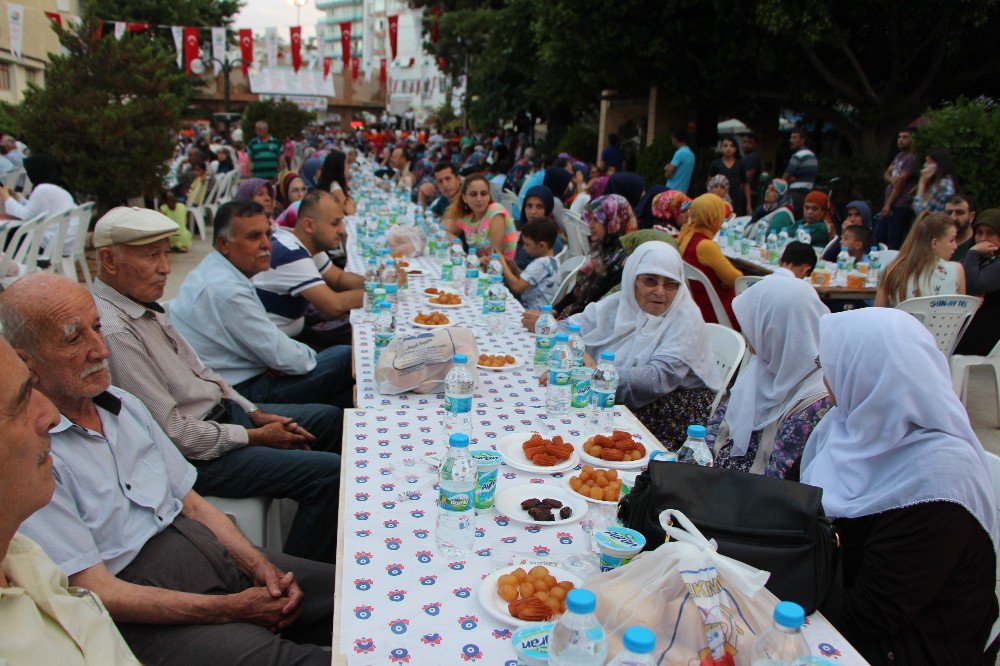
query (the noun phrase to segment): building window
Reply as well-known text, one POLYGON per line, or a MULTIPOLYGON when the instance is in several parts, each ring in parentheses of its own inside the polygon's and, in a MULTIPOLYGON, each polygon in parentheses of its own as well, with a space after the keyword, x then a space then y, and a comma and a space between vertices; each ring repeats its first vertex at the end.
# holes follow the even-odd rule
POLYGON ((10 65, 7 63, 0 63, 0 90, 11 90, 10 69, 10 65))
POLYGON ((32 84, 37 86, 39 81, 39 70, 34 69, 26 68, 26 77, 27 83, 32 84))

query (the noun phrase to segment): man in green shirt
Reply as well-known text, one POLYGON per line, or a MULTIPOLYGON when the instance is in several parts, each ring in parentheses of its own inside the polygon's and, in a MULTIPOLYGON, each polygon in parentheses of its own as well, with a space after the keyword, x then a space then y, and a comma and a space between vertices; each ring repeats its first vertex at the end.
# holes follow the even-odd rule
POLYGON ((263 121, 258 121, 255 126, 256 136, 247 145, 246 150, 251 162, 251 170, 253 177, 273 181, 277 176, 282 156, 282 147, 278 140, 270 135, 267 123, 263 121))
POLYGON ((968 197, 956 194, 952 196, 946 201, 944 213, 952 218, 958 228, 956 237, 957 247, 950 261, 960 262, 975 242, 973 231, 973 226, 976 213, 973 203, 968 197))

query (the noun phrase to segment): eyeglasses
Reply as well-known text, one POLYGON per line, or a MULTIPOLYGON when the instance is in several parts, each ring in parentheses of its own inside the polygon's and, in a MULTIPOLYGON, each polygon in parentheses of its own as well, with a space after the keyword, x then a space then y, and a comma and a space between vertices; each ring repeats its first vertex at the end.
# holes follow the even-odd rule
POLYGON ((641 275, 636 278, 636 283, 647 289, 652 290, 658 287, 662 287, 665 291, 670 292, 677 291, 681 283, 667 278, 651 275, 641 275))

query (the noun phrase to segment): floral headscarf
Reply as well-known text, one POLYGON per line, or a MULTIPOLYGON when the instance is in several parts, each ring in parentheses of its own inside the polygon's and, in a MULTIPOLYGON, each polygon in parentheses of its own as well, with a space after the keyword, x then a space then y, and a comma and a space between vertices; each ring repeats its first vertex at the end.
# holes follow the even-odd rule
POLYGON ((725 194, 722 198, 727 202, 732 203, 729 193, 729 179, 725 176, 721 174, 717 174, 710 178, 707 184, 707 190, 710 191, 715 187, 722 186, 725 188, 725 194))
POLYGON ((603 195, 609 179, 607 176, 602 176, 594 179, 588 186, 588 192, 591 197, 591 201, 595 200, 603 195))
POLYGON ((685 193, 678 190, 668 190, 655 196, 652 202, 652 211, 654 217, 662 220, 669 226, 679 227, 677 222, 679 214, 682 212, 684 204, 690 204, 691 200, 685 193))
POLYGON ((592 200, 586 207, 582 216, 582 220, 589 225, 591 220, 595 220, 605 227, 609 236, 617 237, 623 234, 631 233, 637 229, 637 220, 632 208, 626 199, 620 195, 611 194, 592 200))

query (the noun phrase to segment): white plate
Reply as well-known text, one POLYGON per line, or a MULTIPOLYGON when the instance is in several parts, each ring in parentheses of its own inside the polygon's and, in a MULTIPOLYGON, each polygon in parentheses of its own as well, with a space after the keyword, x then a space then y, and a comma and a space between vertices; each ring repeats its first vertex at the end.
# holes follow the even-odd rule
POLYGON ((565 476, 562 480, 566 490, 574 496, 585 500, 588 502, 599 505, 612 506, 617 506, 618 501, 612 501, 596 500, 585 496, 579 493, 572 488, 569 481, 571 476, 578 476, 579 474, 565 476))
MULTIPOLYGON (((496 372, 509 370, 517 368, 524 364, 524 360, 514 355, 515 363, 505 365, 501 367, 497 367, 481 365, 477 363, 477 368, 490 371, 496 371, 496 372)), ((496 356, 500 354, 487 354, 490 355, 496 356)))
POLYGON ((456 309, 464 307, 467 305, 467 301, 463 298, 462 302, 458 304, 442 304, 436 303, 431 300, 435 296, 431 296, 426 299, 426 304, 432 307, 442 309, 456 309))
POLYGON ((580 443, 578 448, 581 461, 585 464, 597 467, 612 468, 617 470, 634 469, 647 466, 649 461, 651 450, 650 444, 642 440, 642 438, 636 438, 634 434, 630 433, 637 442, 641 443, 644 447, 646 452, 644 457, 637 460, 628 462, 620 461, 610 461, 595 457, 585 452, 583 446, 586 441, 580 443))
POLYGON ((418 323, 412 319, 408 322, 412 325, 419 328, 431 329, 435 329, 449 327, 454 325, 454 322, 450 322, 447 324, 432 325, 428 324, 424 324, 418 323))
POLYGON ((448 293, 457 295, 461 295, 457 291, 445 288, 437 287, 438 291, 437 293, 429 293, 424 290, 421 292, 424 298, 428 299, 432 298, 436 296, 440 293, 448 293))
MULTIPOLYGON (((532 432, 523 432, 506 435, 497 442, 496 449, 501 455, 506 463, 512 467, 520 470, 538 474, 549 474, 573 469, 579 463, 580 457, 575 448, 569 459, 562 463, 547 467, 536 465, 526 458, 522 448, 523 443, 536 433, 532 432)), ((551 439, 551 436, 545 438, 551 439)))
MULTIPOLYGON (((488 575, 481 583, 478 593, 478 600, 487 614, 499 621, 518 627, 526 626, 533 623, 512 617, 507 610, 509 604, 499 596, 497 582, 500 576, 508 574, 519 568, 524 568, 526 572, 531 569, 533 565, 523 565, 515 564, 495 571, 488 575)), ((575 589, 581 587, 584 582, 579 577, 567 571, 551 567, 546 567, 551 575, 555 577, 558 582, 568 581, 574 584, 575 589)), ((560 616, 556 614, 551 621, 560 616)))
MULTIPOLYGON (((587 513, 588 504, 582 497, 556 484, 535 484, 529 483, 506 488, 496 493, 495 500, 495 507, 500 514, 508 517, 513 521, 546 527, 562 525, 580 520, 587 513), (544 499, 549 498, 557 500, 572 509, 572 513, 568 518, 551 521, 536 521, 524 510, 520 506, 523 501, 531 498, 544 499)), ((553 513, 558 517, 558 509, 553 513)))

